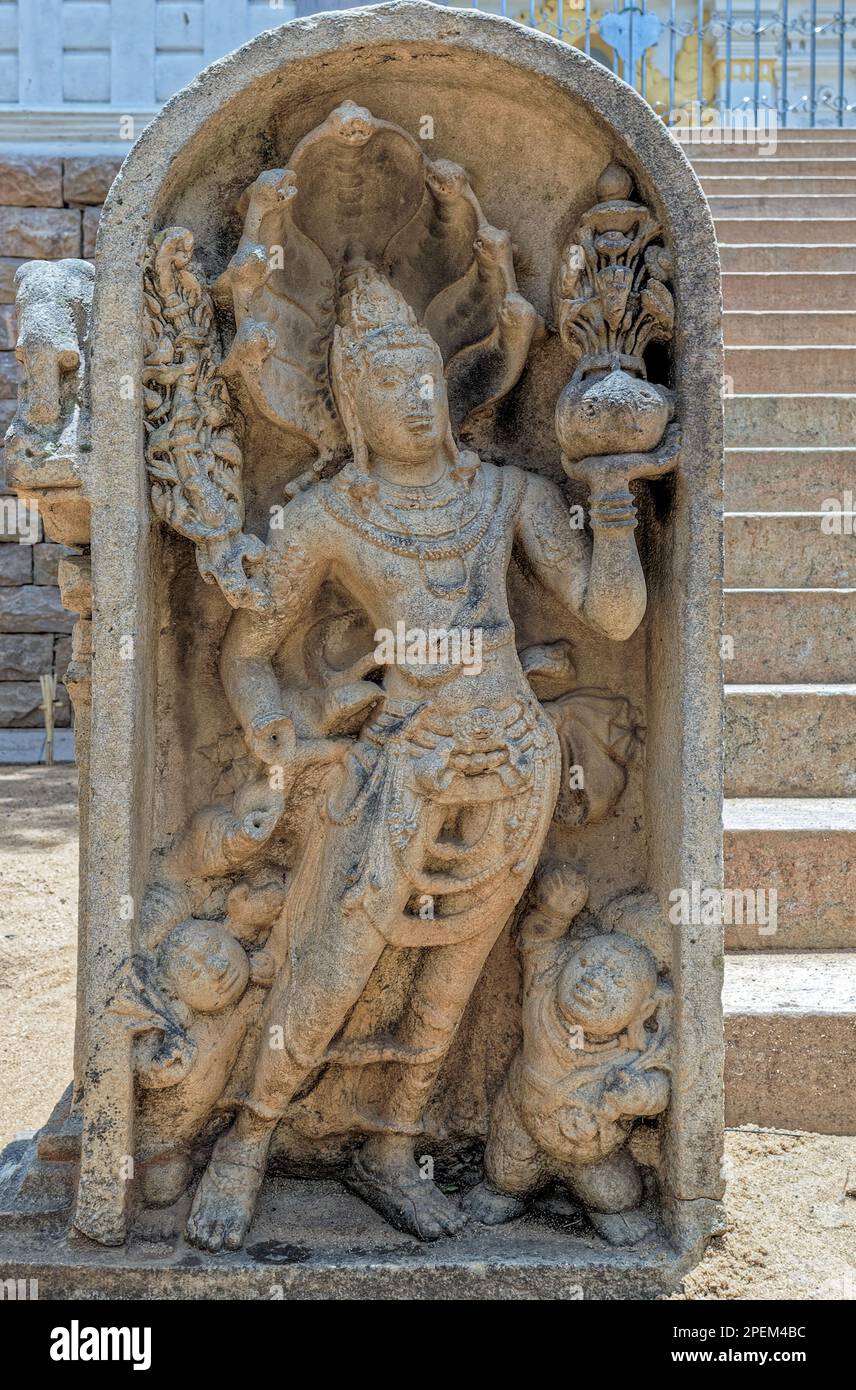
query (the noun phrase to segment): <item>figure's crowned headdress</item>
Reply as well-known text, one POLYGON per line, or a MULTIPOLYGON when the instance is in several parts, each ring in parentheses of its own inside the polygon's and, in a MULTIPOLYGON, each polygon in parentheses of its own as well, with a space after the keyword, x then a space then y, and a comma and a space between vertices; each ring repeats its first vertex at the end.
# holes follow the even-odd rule
POLYGON ((340 272, 336 311, 336 321, 330 351, 330 379, 336 404, 351 447, 354 469, 361 474, 368 470, 367 449, 358 424, 355 397, 356 383, 369 358, 380 350, 398 351, 415 348, 429 349, 437 358, 439 368, 442 372, 442 361, 438 347, 427 331, 419 326, 412 308, 389 280, 364 259, 348 261, 340 272))
POLYGON ((439 348, 427 330, 419 326, 414 312, 403 296, 382 273, 365 260, 348 261, 340 270, 335 325, 331 346, 330 378, 341 411, 340 393, 348 390, 355 373, 359 372, 367 356, 381 349, 396 350, 418 347, 428 348, 440 357, 439 348))

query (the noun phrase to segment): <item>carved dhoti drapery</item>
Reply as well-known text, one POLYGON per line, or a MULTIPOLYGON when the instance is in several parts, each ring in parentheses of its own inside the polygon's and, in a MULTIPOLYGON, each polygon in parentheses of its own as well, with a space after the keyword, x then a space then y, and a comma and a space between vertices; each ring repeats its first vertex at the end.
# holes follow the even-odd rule
POLYGON ((405 1074, 389 1092, 389 1116, 368 1118, 368 1127, 418 1133, 422 1106, 449 1047, 481 967, 526 886, 540 854, 557 795, 560 758, 555 730, 529 693, 499 711, 478 710, 445 718, 429 705, 387 705, 382 716, 368 726, 350 754, 338 788, 329 796, 314 892, 318 903, 341 905, 322 922, 310 912, 301 923, 291 923, 296 938, 275 948, 285 962, 282 981, 272 992, 265 1018, 280 1021, 285 1031, 284 1049, 263 1051, 247 1104, 264 1114, 282 1113, 294 1090, 294 1075, 330 1061, 354 1065, 378 1062, 398 1065, 405 1074), (394 1038, 334 1041, 386 946, 423 949, 430 958, 420 969, 394 1038))

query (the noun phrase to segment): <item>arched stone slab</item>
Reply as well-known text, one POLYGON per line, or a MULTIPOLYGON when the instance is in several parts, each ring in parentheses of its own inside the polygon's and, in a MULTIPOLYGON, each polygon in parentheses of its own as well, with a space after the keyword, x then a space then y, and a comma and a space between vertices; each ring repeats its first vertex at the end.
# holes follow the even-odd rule
MULTIPOLYGON (((647 597, 633 623, 620 617, 633 578, 618 564, 611 581, 616 602, 601 604, 596 627, 571 623, 559 683, 545 651, 560 635, 551 603, 533 599, 530 564, 512 565, 509 591, 521 660, 539 700, 552 703, 566 770, 583 761, 596 770, 587 788, 561 800, 542 858, 572 861, 585 880, 588 903, 574 930, 620 939, 658 982, 646 1031, 621 1033, 633 1057, 647 1056, 657 1026, 668 1088, 630 1140, 635 1170, 646 1174, 653 1227, 629 1250, 616 1254, 606 1242, 517 1246, 514 1225, 489 1232, 473 1223, 443 1244, 445 1257, 478 1296, 639 1296, 668 1287, 699 1251, 720 1218, 721 1087, 720 929, 673 905, 681 890, 693 901, 721 883, 720 568, 721 567, 721 303, 712 221, 695 176, 678 145, 642 99, 579 51, 499 18, 409 1, 298 20, 261 35, 173 98, 130 151, 105 205, 98 240, 88 353, 91 451, 74 463, 91 510, 93 625, 81 1144, 74 1226, 103 1244, 122 1244, 156 1150, 157 1103, 141 1078, 140 1037, 187 1023, 155 996, 160 977, 145 974, 173 927, 176 903, 157 895, 204 878, 213 896, 183 906, 195 921, 225 913, 238 862, 199 848, 198 816, 233 797, 237 817, 259 809, 247 798, 247 752, 216 667, 231 612, 262 608, 266 596, 243 579, 271 572, 257 555, 277 506, 288 515, 312 465, 312 428, 295 433, 228 376, 232 415, 218 427, 224 467, 241 495, 225 562, 221 542, 200 541, 194 564, 193 514, 181 526, 170 509, 175 482, 152 475, 151 432, 166 418, 138 383, 156 381, 143 343, 144 312, 169 336, 170 306, 214 295, 206 312, 214 325, 196 381, 231 351, 236 319, 262 323, 247 335, 264 354, 265 315, 239 307, 233 260, 241 245, 272 247, 246 190, 285 169, 297 146, 346 102, 405 132, 410 200, 431 199, 421 159, 460 165, 477 200, 477 225, 502 237, 508 267, 490 330, 524 304, 529 335, 519 357, 499 341, 480 347, 472 382, 496 382, 462 441, 488 461, 482 468, 520 469, 522 500, 534 474, 561 485, 570 508, 585 508, 591 490, 594 527, 626 527, 634 494, 647 597), (594 464, 615 449, 625 459, 623 492, 610 489, 554 422, 554 411, 581 353, 573 347, 583 302, 605 306, 604 268, 615 263, 611 238, 639 236, 626 276, 608 273, 613 306, 623 293, 611 333, 601 326, 586 347, 590 383, 608 371, 650 375, 664 418, 646 442, 594 449, 594 464), (192 238, 191 280, 153 273, 152 238, 183 228, 192 238), (600 343, 613 366, 592 367, 600 343), (152 509, 152 480, 168 500, 152 509)), ((476 985, 420 1126, 421 1145, 470 1186, 485 1137, 497 1131, 496 1095, 521 1036, 518 948, 502 933, 476 985)), ((340 1168, 370 1102, 356 1102, 348 1079, 361 1047, 381 1071, 400 1054, 378 1040, 387 1022, 379 1001, 405 989, 387 953, 355 1008, 369 1032, 334 1041, 321 1081, 302 1091, 275 1134, 270 1163, 318 1178, 340 1168), (340 1116, 349 1142, 338 1141, 330 1116, 340 1116)), ((342 596, 328 595, 317 619, 328 626, 277 657, 280 677, 298 661, 346 665, 342 596)), ((305 1214, 305 1243, 320 1250, 330 1234, 318 1183, 286 1180, 288 1202, 305 1214)), ((320 498, 340 464, 336 411, 352 436, 340 392, 328 410, 332 444, 316 470, 320 498)), ((441 1289, 428 1244, 388 1275, 441 1289)), ((514 932, 524 942, 550 883, 544 878, 514 932)), ((306 853, 280 857, 308 902, 306 853)), ((353 1286, 384 1297, 386 1276, 352 1269, 353 1286)), ((542 555, 552 554, 547 518, 551 502, 532 509, 542 555)), ((400 242, 375 272, 391 273, 415 254, 400 242)), ((525 528, 526 500, 509 505, 508 526, 525 528)), ((465 312, 459 288, 434 315, 465 312)), ((256 1227, 277 1237, 262 1198, 256 1227)), ((350 1186, 375 1206, 370 1182, 350 1186)), ((331 239, 325 254, 342 260, 341 240, 331 239)), ((326 1294, 345 1288, 340 1268, 326 1294)))

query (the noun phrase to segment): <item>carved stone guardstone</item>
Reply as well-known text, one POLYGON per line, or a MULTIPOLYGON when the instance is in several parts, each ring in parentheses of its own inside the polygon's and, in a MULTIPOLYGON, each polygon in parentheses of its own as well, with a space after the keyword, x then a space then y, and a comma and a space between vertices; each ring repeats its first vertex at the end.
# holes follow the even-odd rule
POLYGON ((722 426, 718 266, 711 218, 689 165, 651 109, 582 53, 503 20, 414 2, 289 22, 216 65, 166 107, 128 156, 103 212, 93 277, 79 261, 19 270, 21 396, 10 434, 10 480, 80 552, 64 561, 64 601, 79 614, 71 673, 81 756, 82 864, 79 1010, 73 1084, 43 1131, 9 1150, 0 1192, 0 1235, 18 1278, 37 1270, 46 1295, 257 1297, 277 1278, 289 1297, 649 1298, 673 1287, 720 1225, 722 1104, 719 928, 671 911, 681 889, 696 902, 722 882, 719 615, 722 426))

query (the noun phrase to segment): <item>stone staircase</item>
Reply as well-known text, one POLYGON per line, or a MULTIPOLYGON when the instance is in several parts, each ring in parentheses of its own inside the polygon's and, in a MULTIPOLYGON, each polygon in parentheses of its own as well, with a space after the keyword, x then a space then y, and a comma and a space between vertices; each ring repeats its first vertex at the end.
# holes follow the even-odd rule
POLYGON ((726 744, 725 862, 728 888, 777 890, 778 920, 775 933, 747 923, 726 927, 726 1122, 856 1134, 856 514, 856 456, 856 130, 781 131, 775 156, 763 158, 753 146, 687 147, 713 211, 722 259, 726 378, 725 530, 726 744), (838 535, 821 529, 823 500, 835 498, 844 510, 838 535))

